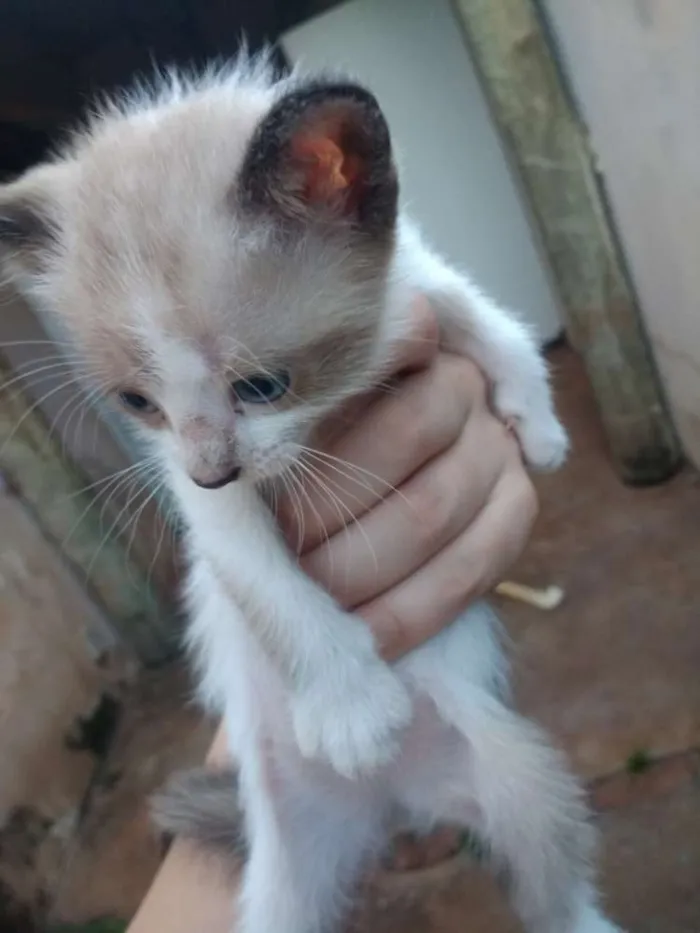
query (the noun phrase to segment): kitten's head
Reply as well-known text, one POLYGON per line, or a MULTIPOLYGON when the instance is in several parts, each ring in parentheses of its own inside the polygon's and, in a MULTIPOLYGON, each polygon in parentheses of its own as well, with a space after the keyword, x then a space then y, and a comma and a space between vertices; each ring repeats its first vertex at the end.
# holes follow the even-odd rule
POLYGON ((314 423, 340 401, 366 387, 376 373, 378 332, 396 219, 397 186, 387 127, 374 97, 357 85, 331 80, 273 82, 264 71, 240 67, 230 75, 186 86, 173 79, 166 92, 103 112, 61 158, 0 189, 0 255, 7 270, 67 327, 91 379, 127 411, 165 457, 202 486, 217 487, 242 474, 257 480, 276 475, 296 459, 314 423))

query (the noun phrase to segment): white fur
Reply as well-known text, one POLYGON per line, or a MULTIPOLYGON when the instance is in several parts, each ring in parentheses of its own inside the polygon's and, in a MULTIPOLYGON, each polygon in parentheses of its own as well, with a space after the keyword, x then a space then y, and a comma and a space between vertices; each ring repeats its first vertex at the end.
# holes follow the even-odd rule
MULTIPOLYGON (((209 707, 224 715, 232 753, 241 765, 241 787, 252 846, 241 899, 241 933, 321 933, 331 928, 347 892, 368 858, 380 851, 396 822, 423 829, 444 821, 475 828, 489 845, 495 863, 510 874, 514 905, 531 933, 612 933, 616 928, 600 915, 587 871, 591 836, 578 786, 537 729, 510 711, 501 698, 506 671, 490 611, 483 605, 472 608, 450 627, 390 670, 376 655, 370 634, 359 619, 341 610, 328 595, 299 571, 254 490, 243 482, 214 493, 200 490, 176 471, 173 484, 190 526, 193 556, 190 641, 199 660, 204 695, 209 707), (256 616, 257 639, 229 594, 256 616)), ((412 291, 425 292, 439 313, 444 347, 472 356, 492 379, 499 413, 515 420, 528 460, 545 468, 557 465, 566 453, 566 437, 552 410, 544 366, 527 331, 422 247, 415 231, 404 223, 388 300, 385 350, 403 328, 401 313, 412 291)))

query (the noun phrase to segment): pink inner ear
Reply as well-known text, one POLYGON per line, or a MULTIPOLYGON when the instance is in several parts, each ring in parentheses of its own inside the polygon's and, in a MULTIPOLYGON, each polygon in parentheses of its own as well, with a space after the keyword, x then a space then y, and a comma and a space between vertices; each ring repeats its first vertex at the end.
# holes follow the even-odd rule
POLYGON ((361 162, 357 156, 344 151, 339 141, 334 138, 330 127, 318 132, 301 135, 292 141, 292 154, 300 163, 304 180, 303 196, 306 201, 326 203, 341 203, 346 207, 351 206, 353 190, 359 178, 361 170, 361 162))

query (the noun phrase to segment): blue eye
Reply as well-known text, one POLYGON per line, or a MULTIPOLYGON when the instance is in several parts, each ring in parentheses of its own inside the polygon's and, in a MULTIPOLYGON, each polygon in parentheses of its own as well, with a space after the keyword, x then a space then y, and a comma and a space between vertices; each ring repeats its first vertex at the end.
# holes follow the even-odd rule
POLYGON ((250 404, 261 404, 275 401, 286 393, 290 385, 290 374, 284 370, 276 373, 268 374, 261 373, 253 374, 246 378, 235 381, 232 385, 233 391, 240 401, 250 404))
POLYGON ((146 397, 138 393, 130 391, 122 391, 118 393, 118 397, 123 406, 135 412, 142 414, 153 414, 159 410, 157 406, 146 397))

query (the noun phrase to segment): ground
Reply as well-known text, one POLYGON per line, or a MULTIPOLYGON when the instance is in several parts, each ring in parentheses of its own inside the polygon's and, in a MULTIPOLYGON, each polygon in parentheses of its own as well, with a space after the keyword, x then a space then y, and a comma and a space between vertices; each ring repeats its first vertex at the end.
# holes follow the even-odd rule
MULTIPOLYGON (((700 929, 700 707, 700 590, 697 577, 697 530, 700 525, 700 478, 689 468, 664 485, 648 489, 623 488, 611 468, 589 390, 577 359, 566 348, 553 352, 556 390, 562 415, 573 436, 573 455, 562 473, 538 480, 543 510, 532 545, 512 576, 535 585, 560 584, 567 594, 562 607, 548 613, 503 601, 498 605, 512 640, 518 705, 552 731, 590 785, 603 836, 602 883, 610 913, 632 933, 698 933, 700 929)), ((200 760, 212 731, 188 702, 189 688, 184 672, 176 666, 142 676, 127 700, 114 746, 93 789, 91 804, 53 895, 53 919, 79 921, 105 915, 129 918, 140 901, 160 861, 159 845, 148 827, 145 799, 173 768, 200 760)), ((356 927, 363 933, 503 933, 516 929, 487 877, 466 858, 454 858, 422 871, 380 875, 365 898, 356 927)))

